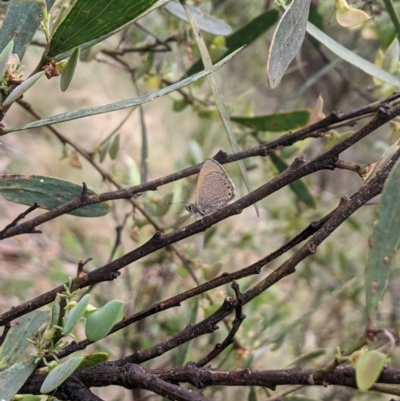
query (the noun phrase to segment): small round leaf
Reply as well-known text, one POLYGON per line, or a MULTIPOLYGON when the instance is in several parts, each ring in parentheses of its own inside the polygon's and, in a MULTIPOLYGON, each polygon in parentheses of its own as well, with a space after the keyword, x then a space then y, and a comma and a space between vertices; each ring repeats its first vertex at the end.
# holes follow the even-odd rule
POLYGON ((120 300, 112 300, 102 307, 98 309, 87 317, 86 326, 85 332, 88 340, 93 341, 97 341, 105 337, 109 333, 116 322, 121 319, 120 315, 123 309, 125 302, 120 300))
POLYGON ((387 355, 376 350, 366 352, 357 359, 355 368, 356 372, 356 380, 357 386, 361 391, 365 391, 369 389, 376 381, 380 375, 387 359, 387 355))

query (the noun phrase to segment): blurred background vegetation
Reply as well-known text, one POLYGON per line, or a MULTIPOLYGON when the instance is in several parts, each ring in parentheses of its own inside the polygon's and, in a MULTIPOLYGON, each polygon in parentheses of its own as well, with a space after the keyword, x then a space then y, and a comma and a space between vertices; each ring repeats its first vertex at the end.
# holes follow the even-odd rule
MULTIPOLYGON (((362 334, 365 324, 364 272, 368 253, 368 240, 377 217, 375 205, 361 209, 349 219, 289 276, 247 305, 244 312, 247 316, 236 338, 242 348, 229 348, 213 363, 213 367, 224 369, 282 369, 300 356, 312 351, 313 355, 299 366, 320 367, 332 358, 335 348, 351 344, 362 334)), ((231 153, 231 148, 207 81, 203 79, 186 88, 138 107, 66 122, 57 126, 64 136, 90 153, 95 161, 123 187, 135 185, 169 174, 213 156, 220 150, 231 153)), ((99 106, 148 93, 179 80, 200 57, 190 26, 161 7, 91 48, 91 55, 83 53, 67 92, 60 92, 60 78, 42 79, 23 97, 41 116, 46 117, 77 109, 99 106), (122 49, 132 49, 123 54, 117 52, 122 49)), ((299 52, 276 89, 269 88, 266 73, 266 63, 276 22, 216 73, 230 116, 247 117, 300 110, 316 110, 319 104, 323 113, 350 111, 388 95, 394 89, 387 84, 379 85, 368 75, 338 57, 307 34, 299 52)), ((93 270, 145 243, 155 232, 154 228, 127 200, 110 201, 111 212, 100 218, 80 218, 64 215, 41 226, 42 234, 17 236, 0 242, 0 307, 3 312, 75 277, 78 260, 94 257, 85 268, 93 270), (122 235, 113 253, 119 229, 122 235)), ((258 203, 260 217, 251 207, 204 232, 180 242, 178 248, 194 265, 198 281, 202 283, 224 272, 236 271, 272 252, 292 238, 312 221, 320 219, 337 205, 341 196, 353 194, 362 183, 358 175, 346 170, 320 171, 302 180, 313 199, 306 203, 288 186, 258 203)), ((57 177, 80 185, 83 181, 97 193, 115 190, 115 186, 68 144, 64 144, 45 127, 7 134, 0 141, 0 170, 2 174, 33 174, 57 177)), ((126 300, 126 316, 196 286, 185 267, 171 250, 163 249, 125 268, 118 280, 98 284, 91 293, 97 307, 114 298, 126 300)), ((86 351, 105 350, 115 359, 154 345, 179 332, 191 321, 195 322, 212 313, 233 290, 227 286, 210 292, 209 296, 187 301, 179 307, 150 317, 89 347, 86 351)), ((333 0, 312 1, 309 20, 331 37, 360 56, 374 63, 380 50, 385 52, 393 41, 395 30, 382 1, 353 1, 352 5, 373 17, 354 29, 344 28, 335 20, 333 0)), ((143 193, 138 200, 167 233, 193 221, 181 202, 192 202, 196 180, 195 176, 143 193)), ((274 9, 282 15, 282 9, 271 1, 204 0, 192 4, 204 13, 225 22, 234 33, 265 12, 274 9)), ((143 365, 150 368, 180 365, 200 358, 227 335, 226 328, 221 325, 220 330, 192 341, 187 349, 177 349, 143 365)), ((339 128, 320 138, 311 138, 277 152, 277 156, 288 164, 301 153, 309 160, 361 126, 363 121, 356 126, 339 128)), ((393 129, 387 125, 345 152, 340 158, 362 165, 373 162, 390 146, 393 129)), ((317 400, 386 399, 390 396, 358 392, 347 388, 317 388, 300 389, 296 394, 317 400)), ((399 272, 394 268, 379 318, 381 326, 398 328, 399 272)), ((268 157, 245 160, 252 189, 257 188, 278 174, 277 165, 268 157)), ((228 388, 209 388, 204 393, 212 399, 267 399, 268 389, 228 388)), ((242 150, 287 133, 255 130, 233 123, 234 134, 242 150)), ((24 74, 27 78, 38 64, 44 49, 45 36, 38 30, 23 59, 24 74)), ((6 128, 28 123, 34 117, 22 106, 14 103, 3 121, 6 128)), ((27 207, 0 198, 0 224, 3 228, 27 207)), ((113 400, 145 399, 145 393, 132 394, 128 390, 110 388, 99 392, 103 398, 113 400)), ((243 292, 278 266, 294 251, 290 251, 263 269, 259 277, 249 277, 238 282, 243 292)), ((203 32, 210 54, 219 55, 225 52, 226 36, 203 32)), ((248 193, 238 167, 231 164, 224 166, 237 187, 237 198, 248 193)), ((399 361, 395 351, 392 355, 392 365, 397 366, 399 361)), ((81 339, 85 338, 78 325, 76 336, 81 339)))

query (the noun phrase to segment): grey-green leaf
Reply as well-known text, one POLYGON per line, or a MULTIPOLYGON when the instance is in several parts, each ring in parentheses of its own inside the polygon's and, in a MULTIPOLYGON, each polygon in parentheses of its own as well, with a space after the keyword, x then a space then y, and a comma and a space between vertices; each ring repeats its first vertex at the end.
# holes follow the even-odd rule
POLYGON ((2 104, 5 108, 6 107, 10 105, 16 100, 20 97, 28 90, 43 76, 45 72, 41 71, 33 75, 24 81, 13 90, 7 97, 2 104))
POLYGON ((399 189, 400 175, 400 164, 398 160, 391 172, 385 184, 378 210, 379 214, 379 220, 374 229, 372 237, 369 242, 370 248, 366 270, 366 300, 367 314, 369 318, 373 317, 385 292, 391 267, 400 243, 400 193, 399 189))
MULTIPOLYGON (((215 35, 226 36, 231 34, 232 30, 230 26, 223 21, 202 12, 196 7, 188 5, 188 7, 196 22, 199 28, 203 31, 208 32, 215 35)), ((181 4, 175 1, 171 1, 163 8, 171 14, 187 22, 188 22, 185 12, 181 4)))
POLYGON ((368 74, 392 85, 400 88, 400 79, 386 71, 376 66, 372 63, 362 58, 355 53, 347 49, 331 38, 312 24, 308 22, 307 25, 307 32, 334 53, 345 61, 353 65, 368 74))
MULTIPOLYGON (((18 56, 20 60, 22 60, 26 50, 38 28, 40 24, 42 11, 39 3, 34 1, 24 2, 10 1, 10 5, 0 30, 0 49, 4 49, 11 39, 14 38, 14 51, 18 56)), ((46 0, 47 8, 49 11, 56 0, 46 0)))
POLYGON ((25 339, 31 339, 36 335, 38 330, 48 316, 48 312, 36 310, 20 317, 12 328, 3 345, 0 352, 0 359, 6 362, 6 367, 13 365, 30 343, 25 339))
POLYGON ((270 48, 267 64, 267 75, 269 84, 273 89, 278 85, 287 68, 300 49, 304 39, 305 35, 310 5, 310 0, 293 0, 286 10, 279 23, 275 31, 270 48))
POLYGON ((63 334, 65 335, 69 334, 83 316, 85 313, 90 300, 90 294, 85 294, 80 300, 69 312, 66 319, 63 329, 63 334))
POLYGON ((35 121, 31 123, 16 127, 12 127, 2 131, 3 135, 7 133, 45 126, 81 118, 123 109, 132 107, 152 101, 184 87, 216 71, 243 49, 240 48, 230 54, 219 62, 208 68, 190 77, 184 79, 160 90, 134 98, 109 104, 104 106, 95 107, 73 111, 57 115, 47 118, 35 121))
MULTIPOLYGON (((0 175, 0 193, 8 200, 13 202, 31 206, 36 202, 41 209, 51 210, 79 196, 82 192, 82 186, 71 183, 71 182, 52 177, 34 175, 30 176, 20 175, 0 175)), ((89 205, 70 212, 73 215, 83 217, 97 217, 105 215, 109 212, 109 206, 107 202, 103 202, 97 204, 89 205)), ((89 190, 88 194, 94 194, 94 192, 89 190)))
POLYGON ((84 357, 72 357, 65 362, 55 368, 49 372, 44 381, 39 391, 44 394, 48 393, 54 390, 59 386, 66 380, 71 376, 81 363, 84 357))
POLYGON ((105 337, 109 333, 116 322, 122 318, 121 313, 126 302, 119 300, 112 300, 103 306, 92 313, 89 314, 87 318, 85 332, 88 340, 93 341, 97 341, 105 337))
POLYGON ((36 357, 32 357, 24 361, 16 364, 5 370, 0 372, 0 396, 2 401, 10 401, 23 385, 27 379, 32 373, 35 369, 38 362, 35 362, 36 357))
POLYGON ((11 56, 14 44, 14 40, 12 38, 11 40, 0 54, 0 80, 4 75, 10 55, 11 56))
POLYGON ((67 63, 62 71, 60 83, 60 87, 63 92, 65 92, 68 88, 71 82, 78 62, 80 53, 80 48, 78 47, 76 48, 75 48, 72 54, 67 63))

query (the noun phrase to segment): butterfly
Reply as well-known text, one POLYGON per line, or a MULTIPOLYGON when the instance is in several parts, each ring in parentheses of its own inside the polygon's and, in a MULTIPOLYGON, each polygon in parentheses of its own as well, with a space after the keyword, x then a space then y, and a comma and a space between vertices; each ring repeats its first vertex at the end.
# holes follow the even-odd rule
POLYGON ((227 206, 229 201, 233 199, 235 195, 235 186, 234 184, 222 166, 215 160, 211 158, 208 158, 201 168, 198 179, 197 184, 194 203, 186 206, 186 208, 195 218, 207 216, 227 206))

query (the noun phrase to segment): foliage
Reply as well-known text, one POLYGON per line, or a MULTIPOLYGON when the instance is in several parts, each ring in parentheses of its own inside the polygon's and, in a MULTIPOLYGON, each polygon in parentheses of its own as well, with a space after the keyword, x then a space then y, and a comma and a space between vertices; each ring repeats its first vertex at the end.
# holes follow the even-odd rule
MULTIPOLYGON (((400 245, 398 183, 400 178, 399 121, 399 54, 400 25, 393 0, 349 4, 343 0, 254 2, 218 1, 189 4, 163 1, 14 0, 4 13, 0 39, 1 108, 0 243, 0 327, 0 400, 61 399, 69 400, 142 399, 149 395, 181 400, 236 399, 358 399, 370 396, 382 400, 399 393, 398 308, 400 299, 397 249, 400 245), (193 222, 183 205, 191 200, 196 177, 207 157, 213 157, 226 169, 236 186, 236 198, 227 206, 193 222)), ((222 190, 213 180, 195 189, 195 201, 219 195, 222 190)), ((199 176, 204 184, 208 173, 204 168, 199 176)))

